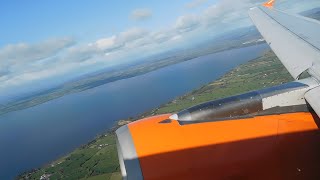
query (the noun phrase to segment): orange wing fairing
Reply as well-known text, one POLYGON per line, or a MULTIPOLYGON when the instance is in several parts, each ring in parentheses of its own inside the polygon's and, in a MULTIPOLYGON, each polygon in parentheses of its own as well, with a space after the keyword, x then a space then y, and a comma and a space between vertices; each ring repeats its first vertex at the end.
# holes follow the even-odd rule
POLYGON ((269 7, 270 8, 271 6, 272 8, 275 2, 275 0, 271 0, 263 4, 265 7, 269 7))
MULTIPOLYGON (((145 179, 193 179, 197 177, 201 179, 224 178, 266 179, 278 178, 285 179, 289 177, 290 171, 295 175, 297 170, 287 169, 284 163, 287 158, 290 159, 291 166, 304 166, 312 169, 314 167, 309 167, 311 155, 320 152, 318 127, 313 117, 310 113, 293 113, 279 115, 261 116, 247 119, 200 123, 185 125, 180 125, 177 120, 169 123, 158 123, 170 117, 167 115, 159 116, 138 121, 133 123, 128 126, 132 136, 143 174, 145 179), (282 149, 287 148, 288 142, 290 145, 289 156, 305 156, 297 161, 292 157, 285 157, 288 154, 283 154, 285 161, 278 161, 283 157, 279 157, 282 149), (301 146, 301 144, 306 146, 306 148, 295 148, 301 146), (301 155, 304 153, 310 153, 307 155, 301 155)), ((320 157, 318 155, 319 159, 311 161, 320 164, 320 157)))

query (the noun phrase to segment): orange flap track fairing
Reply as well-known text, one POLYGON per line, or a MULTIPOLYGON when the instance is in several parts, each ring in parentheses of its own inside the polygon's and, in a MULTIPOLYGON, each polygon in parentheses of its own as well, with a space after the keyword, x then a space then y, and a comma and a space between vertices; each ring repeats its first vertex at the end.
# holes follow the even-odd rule
POLYGON ((268 7, 270 8, 271 6, 272 8, 275 2, 275 0, 271 0, 263 4, 263 6, 268 7))

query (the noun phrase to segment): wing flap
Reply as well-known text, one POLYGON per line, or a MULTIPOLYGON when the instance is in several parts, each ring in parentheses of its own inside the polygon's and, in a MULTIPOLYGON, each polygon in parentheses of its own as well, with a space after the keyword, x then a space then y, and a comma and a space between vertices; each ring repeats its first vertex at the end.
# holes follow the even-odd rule
POLYGON ((318 88, 315 88, 309 91, 305 94, 305 98, 309 104, 310 104, 313 109, 317 114, 320 118, 320 100, 319 102, 320 98, 320 87, 316 87, 318 88))
POLYGON ((252 20, 262 35, 290 73, 295 79, 298 79, 299 75, 311 67, 315 64, 319 64, 320 58, 320 24, 318 21, 307 18, 301 16, 291 15, 273 8, 258 7, 250 9, 249 14, 252 20))

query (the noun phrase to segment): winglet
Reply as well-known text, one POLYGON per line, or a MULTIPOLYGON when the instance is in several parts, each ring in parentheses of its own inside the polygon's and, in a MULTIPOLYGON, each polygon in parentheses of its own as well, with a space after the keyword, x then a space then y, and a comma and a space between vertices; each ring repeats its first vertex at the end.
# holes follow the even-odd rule
POLYGON ((273 6, 275 2, 275 0, 271 0, 267 2, 262 5, 269 8, 273 7, 273 6))

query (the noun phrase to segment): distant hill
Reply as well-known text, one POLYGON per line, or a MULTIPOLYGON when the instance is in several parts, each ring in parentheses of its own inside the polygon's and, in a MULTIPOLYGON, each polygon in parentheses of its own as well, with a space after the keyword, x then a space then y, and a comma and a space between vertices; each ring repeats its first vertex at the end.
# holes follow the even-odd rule
MULTIPOLYGON (((38 105, 43 103, 66 95, 83 91, 115 81, 132 77, 147 73, 170 65, 193 59, 194 58, 210 54, 235 48, 250 46, 264 42, 262 37, 254 26, 251 26, 242 28, 227 32, 217 37, 212 38, 200 44, 196 44, 192 47, 184 49, 177 49, 148 57, 133 63, 121 66, 113 67, 113 70, 107 69, 97 71, 97 72, 79 77, 61 85, 53 88, 20 96, 15 98, 12 98, 10 102, 5 102, 0 105, 0 115, 13 111, 19 110, 38 105)), ((320 7, 318 7, 299 13, 305 16, 320 20, 320 7)))
MULTIPOLYGON (((188 107, 211 100, 263 88, 281 84, 285 82, 292 81, 292 78, 285 68, 277 58, 274 53, 269 52, 261 57, 239 66, 223 76, 219 79, 174 100, 160 107, 146 113, 142 116, 146 116, 164 113, 176 112, 188 107)), ((100 136, 88 144, 81 147, 69 154, 41 168, 32 170, 20 175, 17 179, 25 180, 26 179, 40 179, 41 176, 50 176, 50 180, 59 179, 83 179, 94 180, 98 179, 113 180, 118 180, 122 179, 121 177, 116 148, 116 141, 114 133, 110 132, 100 136)), ((114 129, 125 123, 132 121, 134 119, 130 119, 130 121, 121 121, 116 125, 114 129)))
POLYGON ((319 14, 320 12, 320 7, 317 7, 315 8, 301 12, 300 14, 306 16, 312 15, 315 14, 319 14))
POLYGON ((318 8, 315 8, 305 11, 299 14, 301 14, 301 15, 309 17, 315 19, 320 20, 320 7, 316 7, 318 8))
MULTIPOLYGON (((289 74, 273 52, 268 52, 261 57, 239 66, 223 76, 219 79, 174 100, 170 102, 141 115, 146 116, 165 113, 176 112, 188 107, 211 100, 229 96, 249 91, 277 85, 293 80, 289 74)), ((89 144, 85 145, 66 156, 50 164, 39 169, 34 170, 21 175, 16 179, 38 179, 43 175, 48 175, 52 179, 61 179, 65 178, 72 179, 108 179, 110 180, 121 179, 120 171, 117 156, 115 142, 115 137, 113 133, 108 133, 105 135, 100 136, 89 144)), ((244 40, 261 37, 257 30, 253 26, 232 31, 218 38, 209 40, 202 45, 208 45, 214 41, 219 42, 222 40, 233 39, 237 42, 244 40)), ((316 8, 303 12, 303 15, 318 19, 320 19, 320 8, 316 8)), ((175 53, 171 52, 160 57, 166 59, 168 54, 175 53)))

